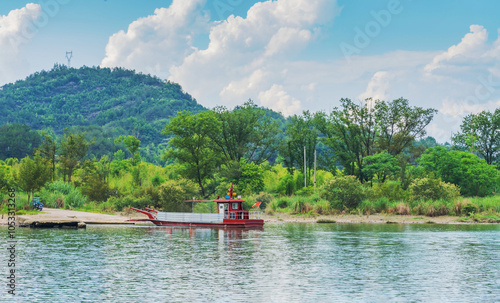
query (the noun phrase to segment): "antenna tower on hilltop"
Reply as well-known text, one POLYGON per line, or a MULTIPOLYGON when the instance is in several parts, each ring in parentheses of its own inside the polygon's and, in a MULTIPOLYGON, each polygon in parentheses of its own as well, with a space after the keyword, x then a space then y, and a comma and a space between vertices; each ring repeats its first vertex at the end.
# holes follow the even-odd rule
POLYGON ((66 57, 68 61, 68 65, 67 63, 68 68, 70 68, 70 61, 72 57, 72 51, 66 51, 66 57))

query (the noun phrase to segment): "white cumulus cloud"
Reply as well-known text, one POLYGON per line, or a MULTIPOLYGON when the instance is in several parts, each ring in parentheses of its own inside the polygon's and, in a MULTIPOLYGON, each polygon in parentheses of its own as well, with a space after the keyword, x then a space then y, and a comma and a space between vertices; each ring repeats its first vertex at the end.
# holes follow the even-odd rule
POLYGON ((192 45, 194 37, 199 34, 208 31, 208 17, 201 13, 205 0, 174 0, 170 7, 156 9, 153 15, 138 19, 130 24, 126 32, 122 30, 111 36, 106 47, 106 55, 100 65, 108 67, 124 67, 147 73, 151 73, 166 77, 168 73, 168 69, 173 65, 181 63, 184 58, 195 50, 192 45))
POLYGON ((367 86, 366 91, 359 96, 359 99, 364 100, 368 98, 372 98, 374 100, 387 100, 389 97, 388 92, 389 84, 393 78, 388 72, 384 71, 379 71, 374 74, 367 86))
POLYGON ((266 91, 260 92, 258 98, 262 106, 275 110, 273 111, 281 112, 284 116, 288 116, 300 113, 301 109, 301 102, 288 94, 284 89, 282 85, 274 84, 270 89, 266 91))
POLYGON ((184 59, 183 63, 171 68, 169 80, 181 83, 183 87, 206 105, 211 106, 221 103, 230 107, 241 103, 248 98, 256 98, 262 91, 268 91, 274 84, 282 86, 288 90, 286 67, 291 57, 307 45, 314 38, 316 29, 334 17, 337 12, 335 0, 319 0, 315 1, 301 0, 280 0, 274 1, 258 2, 249 9, 245 18, 237 16, 230 16, 225 20, 217 23, 211 28, 209 37, 210 41, 206 49, 196 50, 184 59))
POLYGON ((8 15, 0 15, 0 85, 17 80, 26 74, 27 67, 19 56, 22 51, 29 43, 36 33, 37 27, 35 23, 41 16, 41 7, 39 4, 29 3, 25 7, 10 11, 8 15))

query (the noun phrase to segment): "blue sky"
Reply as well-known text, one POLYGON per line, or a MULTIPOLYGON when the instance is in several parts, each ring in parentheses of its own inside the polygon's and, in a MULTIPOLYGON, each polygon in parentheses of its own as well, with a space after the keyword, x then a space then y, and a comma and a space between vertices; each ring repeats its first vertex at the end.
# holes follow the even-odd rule
POLYGON ((178 1, 156 0, 141 1, 123 0, 53 0, 31 1, 5 0, 0 2, 0 85, 17 80, 42 69, 49 69, 56 63, 66 63, 65 51, 73 51, 72 66, 121 66, 178 82, 202 104, 208 107, 218 105, 235 106, 252 97, 258 104, 280 111, 286 115, 299 114, 304 110, 331 110, 343 96, 361 103, 367 98, 390 100, 401 97, 409 99, 411 105, 437 108, 439 112, 427 132, 442 142, 448 140, 452 131, 456 131, 465 115, 500 107, 500 42, 498 38, 500 1, 356 0, 296 0, 260 1, 236 0, 188 0, 178 1))

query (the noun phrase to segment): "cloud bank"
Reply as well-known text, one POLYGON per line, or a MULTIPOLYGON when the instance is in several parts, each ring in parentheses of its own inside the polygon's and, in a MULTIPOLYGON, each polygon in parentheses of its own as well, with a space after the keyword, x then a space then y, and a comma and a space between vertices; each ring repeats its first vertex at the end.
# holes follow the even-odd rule
POLYGON ((232 107, 252 98, 258 103, 287 115, 300 114, 303 109, 331 111, 341 97, 353 98, 357 102, 362 102, 367 98, 390 100, 402 97, 409 99, 412 105, 436 108, 439 112, 427 132, 442 142, 449 140, 451 133, 459 128, 462 118, 467 114, 495 108, 500 105, 500 39, 489 42, 487 29, 480 25, 471 25, 469 32, 447 50, 425 51, 398 50, 383 54, 366 56, 351 56, 348 61, 343 59, 315 61, 301 59, 301 52, 311 46, 324 26, 328 25, 341 12, 335 0, 286 0, 258 2, 249 9, 245 17, 231 16, 224 20, 213 21, 204 10, 204 0, 174 1, 170 7, 157 9, 153 15, 139 19, 130 24, 127 31, 121 31, 110 37, 106 50, 106 56, 102 61, 103 66, 121 66, 156 75, 179 83, 202 104, 209 107, 220 105, 232 107), (201 48, 194 47, 193 39, 197 36, 208 36, 208 46, 201 48))
POLYGON ((19 79, 27 74, 28 68, 22 59, 20 55, 23 50, 29 43, 35 35, 42 11, 39 4, 29 3, 23 8, 10 11, 8 15, 0 15, 0 84, 5 83, 12 82, 19 79))

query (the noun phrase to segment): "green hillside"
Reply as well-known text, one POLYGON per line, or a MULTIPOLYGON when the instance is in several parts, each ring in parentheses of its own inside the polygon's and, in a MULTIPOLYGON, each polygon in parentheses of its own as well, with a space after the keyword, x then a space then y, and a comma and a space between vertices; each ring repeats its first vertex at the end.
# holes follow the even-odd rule
POLYGON ((206 109, 200 105, 191 96, 183 91, 179 84, 163 81, 159 78, 120 68, 115 69, 95 67, 68 68, 63 65, 55 65, 52 70, 34 73, 25 79, 0 87, 0 107, 2 111, 0 118, 0 125, 11 123, 28 124, 32 129, 39 130, 49 128, 53 129, 56 133, 61 134, 64 128, 78 126, 82 129, 92 126, 101 126, 104 131, 120 135, 127 134, 138 136, 144 146, 151 143, 160 144, 165 138, 160 133, 168 121, 169 117, 176 115, 177 111, 188 110, 196 113, 206 109))

